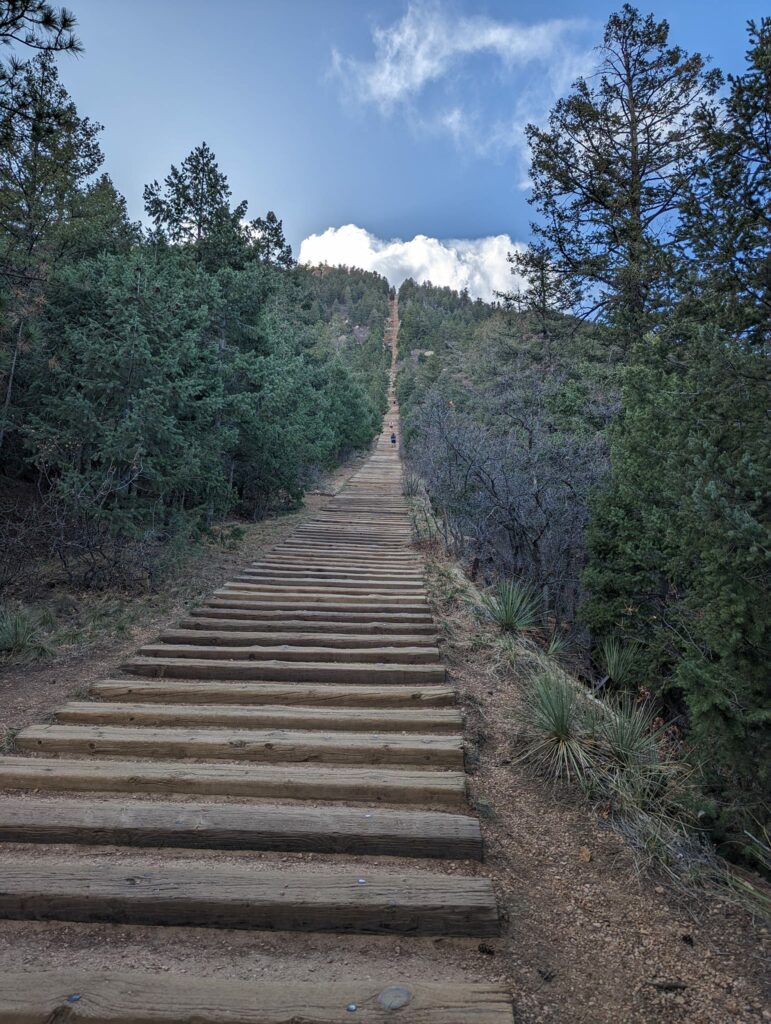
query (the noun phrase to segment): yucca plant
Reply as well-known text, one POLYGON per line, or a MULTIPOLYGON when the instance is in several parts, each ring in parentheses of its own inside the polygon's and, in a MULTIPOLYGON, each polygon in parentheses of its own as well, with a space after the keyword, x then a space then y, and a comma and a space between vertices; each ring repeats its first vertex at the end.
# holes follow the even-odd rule
POLYGON ((577 687, 562 672, 546 670, 533 677, 527 693, 524 722, 528 740, 523 756, 557 778, 575 778, 585 784, 590 783, 595 760, 594 741, 587 723, 587 714, 577 687))
POLYGON ((405 473, 403 477, 402 488, 403 495, 409 497, 415 497, 419 495, 421 490, 421 480, 417 475, 410 473, 405 473))
POLYGON ((637 641, 631 641, 624 643, 614 636, 604 639, 600 647, 598 659, 608 678, 618 686, 623 686, 628 683, 634 668, 643 650, 642 644, 637 641))
POLYGON ((630 694, 624 694, 612 702, 597 719, 595 732, 603 760, 603 769, 607 773, 606 784, 624 798, 623 802, 633 802, 643 806, 662 790, 672 773, 672 764, 661 754, 661 742, 663 726, 656 723, 656 710, 650 703, 638 704, 630 694))
POLYGON ((511 632, 523 632, 536 626, 540 618, 540 602, 532 587, 517 580, 511 580, 499 584, 493 593, 482 594, 481 600, 483 608, 488 617, 502 629, 511 632))
POLYGON ((549 637, 546 643, 545 650, 546 655, 557 660, 568 657, 572 650, 572 643, 571 638, 563 633, 554 632, 549 637))

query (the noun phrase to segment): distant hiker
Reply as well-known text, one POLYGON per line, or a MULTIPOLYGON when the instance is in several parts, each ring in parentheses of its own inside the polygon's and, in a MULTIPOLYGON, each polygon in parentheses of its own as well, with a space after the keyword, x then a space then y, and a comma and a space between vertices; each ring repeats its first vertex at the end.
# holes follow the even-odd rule
POLYGON ((396 445, 397 440, 395 432, 391 432, 391 438, 390 438, 392 446, 396 445))

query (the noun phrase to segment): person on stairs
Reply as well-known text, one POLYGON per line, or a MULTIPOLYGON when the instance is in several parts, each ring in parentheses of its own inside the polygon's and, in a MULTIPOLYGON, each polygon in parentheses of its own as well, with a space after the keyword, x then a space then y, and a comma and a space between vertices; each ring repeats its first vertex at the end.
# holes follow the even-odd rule
POLYGON ((390 441, 391 439, 391 443, 395 448, 397 440, 395 432, 392 431, 390 441))

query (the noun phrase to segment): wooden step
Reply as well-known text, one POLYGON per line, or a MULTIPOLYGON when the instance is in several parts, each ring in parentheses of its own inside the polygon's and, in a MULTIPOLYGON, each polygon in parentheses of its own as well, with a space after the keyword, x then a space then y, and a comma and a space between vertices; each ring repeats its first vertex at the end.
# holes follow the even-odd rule
MULTIPOLYGON (((379 642, 386 636, 388 645, 405 642, 409 637, 414 643, 436 644, 437 640, 436 628, 431 623, 391 623, 379 622, 343 623, 321 620, 306 621, 281 618, 271 619, 224 617, 219 615, 211 617, 194 615, 181 621, 178 630, 200 630, 205 636, 209 631, 223 635, 223 631, 248 634, 254 636, 282 635, 293 642, 304 642, 305 636, 320 636, 338 638, 360 639, 368 644, 379 642)), ((163 632, 162 638, 166 637, 172 631, 163 632)))
POLYGON ((343 633, 303 632, 274 632, 258 630, 227 631, 217 628, 207 630, 194 620, 187 620, 191 625, 162 631, 158 639, 162 644, 258 647, 293 647, 335 649, 345 650, 373 648, 414 648, 419 647, 436 649, 436 636, 431 634, 422 635, 406 634, 370 635, 350 635, 343 633))
POLYGON ((438 812, 337 807, 296 807, 265 804, 214 804, 106 799, 39 798, 41 797, 6 797, 0 804, 0 842, 227 849, 459 859, 482 859, 482 843, 478 820, 467 816, 438 812))
POLYGON ((341 612, 357 614, 366 613, 369 619, 383 615, 391 619, 405 614, 425 616, 423 621, 430 621, 430 608, 427 602, 401 598, 382 600, 377 595, 365 594, 360 596, 344 595, 306 595, 305 597, 276 594, 263 590, 256 591, 247 589, 224 588, 214 593, 213 597, 205 602, 206 606, 224 600, 250 602, 246 607, 270 608, 287 612, 297 610, 316 610, 324 612, 341 612))
POLYGON ((294 564, 299 562, 306 565, 330 568, 337 566, 357 568, 362 570, 403 571, 418 571, 422 574, 424 570, 423 563, 408 555, 402 558, 391 556, 369 556, 361 552, 343 552, 333 553, 328 551, 325 546, 315 547, 294 547, 285 546, 272 552, 269 557, 282 561, 290 561, 294 564))
POLYGON ((430 768, 462 769, 463 765, 463 745, 459 737, 419 734, 406 735, 364 734, 343 731, 307 732, 296 730, 220 729, 58 725, 33 725, 21 731, 14 741, 19 750, 34 752, 161 758, 199 758, 215 760, 306 763, 377 765, 420 765, 430 768))
POLYGON ((401 609, 397 610, 385 609, 380 606, 369 608, 360 606, 338 608, 327 605, 322 609, 310 608, 306 602, 285 602, 280 605, 253 600, 246 595, 233 596, 222 598, 211 598, 201 607, 191 611, 190 615, 199 616, 225 615, 235 610, 248 613, 250 617, 262 620, 273 619, 282 621, 288 618, 310 622, 319 620, 345 623, 366 622, 385 622, 397 624, 418 624, 435 626, 428 608, 410 612, 401 609))
MULTIPOLYGON (((346 976, 340 980, 315 982, 247 981, 225 978, 129 971, 119 973, 65 969, 6 974, 0 978, 0 1024, 160 1024, 304 1024, 349 1024, 357 1019, 368 1024, 388 1024, 398 1020, 404 1024, 513 1024, 510 999, 503 987, 476 983, 416 982, 392 967, 381 967, 375 959, 365 978, 346 976)), ((306 968, 298 964, 298 973, 306 968)))
POLYGON ((146 658, 183 659, 207 659, 217 661, 268 661, 308 663, 358 664, 371 664, 384 665, 395 663, 399 666, 433 664, 439 662, 439 650, 435 647, 402 647, 350 648, 318 646, 269 645, 223 646, 200 644, 184 644, 156 643, 142 646, 139 650, 139 655, 146 658))
POLYGON ((178 794, 295 800, 318 800, 460 808, 465 805, 466 781, 462 772, 377 768, 346 767, 345 771, 320 765, 200 764, 172 760, 150 761, 124 761, 92 758, 87 760, 37 757, 0 756, 0 789, 52 792, 109 792, 150 793, 168 796, 178 794))
POLYGON ((261 869, 256 863, 247 867, 209 863, 202 867, 172 864, 152 868, 145 859, 133 858, 114 863, 82 858, 61 859, 53 856, 4 858, 0 867, 0 917, 9 919, 79 921, 305 931, 317 931, 489 937, 500 933, 495 896, 488 879, 414 871, 372 872, 363 867, 331 870, 261 869))
POLYGON ((405 710, 349 708, 320 708, 297 706, 268 705, 262 706, 207 704, 184 705, 176 704, 71 701, 55 711, 55 721, 70 723, 163 726, 230 727, 234 728, 336 730, 364 732, 417 732, 427 734, 460 733, 463 727, 463 717, 459 709, 405 710))
POLYGON ((445 681, 445 667, 441 664, 427 665, 333 664, 324 662, 244 661, 235 660, 217 661, 200 658, 134 657, 122 666, 125 671, 143 676, 304 682, 409 684, 414 683, 441 683, 445 681))
POLYGON ((298 575, 304 575, 315 578, 339 577, 361 579, 385 579, 423 582, 425 574, 420 570, 392 569, 338 565, 330 564, 326 560, 318 565, 305 558, 298 558, 289 560, 269 559, 252 563, 247 571, 258 572, 263 575, 281 578, 293 578, 298 575))
POLYGON ((315 685, 294 683, 282 684, 268 682, 218 681, 174 679, 154 680, 137 679, 119 680, 108 679, 96 682, 88 689, 91 695, 100 699, 126 701, 197 704, 310 705, 321 707, 392 707, 405 708, 448 707, 456 702, 457 694, 453 687, 445 686, 374 686, 321 684, 315 685))
POLYGON ((426 594, 422 580, 415 581, 402 579, 378 578, 371 576, 364 578, 334 576, 326 577, 311 577, 304 573, 299 573, 293 576, 271 574, 255 571, 244 571, 232 578, 234 583, 244 582, 256 585, 267 586, 274 590, 305 593, 318 591, 327 592, 349 592, 353 590, 365 590, 370 592, 393 591, 411 594, 415 593, 426 594))
POLYGON ((424 592, 379 592, 375 587, 359 590, 348 588, 325 588, 320 585, 312 587, 274 587, 264 584, 252 584, 239 582, 225 584, 222 588, 214 592, 216 596, 226 596, 238 593, 250 595, 261 600, 274 603, 288 600, 297 602, 304 598, 307 604, 340 605, 348 607, 361 604, 373 610, 379 607, 413 610, 419 610, 428 607, 424 592))

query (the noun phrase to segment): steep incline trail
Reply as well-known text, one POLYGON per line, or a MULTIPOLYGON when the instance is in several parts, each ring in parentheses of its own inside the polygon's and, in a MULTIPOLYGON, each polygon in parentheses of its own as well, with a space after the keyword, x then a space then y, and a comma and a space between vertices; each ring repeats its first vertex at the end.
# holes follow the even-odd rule
POLYGON ((504 1024, 512 1019, 508 994, 496 986, 436 977, 436 955, 426 951, 426 969, 408 973, 380 955, 376 939, 352 969, 343 955, 349 933, 403 937, 405 944, 451 936, 481 939, 499 935, 499 915, 491 883, 477 867, 482 858, 481 828, 466 806, 462 715, 446 679, 401 487, 401 463, 391 433, 398 433, 398 411, 393 390, 399 312, 394 298, 385 337, 393 352, 389 406, 383 430, 368 461, 317 515, 126 662, 118 676, 94 683, 87 696, 59 707, 52 722, 27 727, 16 737, 17 754, 0 758, 0 919, 43 922, 53 930, 63 922, 145 927, 150 948, 162 955, 165 926, 329 934, 327 967, 315 981, 277 964, 281 979, 231 981, 148 971, 85 971, 80 960, 51 969, 45 957, 0 981, 0 1024, 65 1021, 262 1024, 405 1021, 417 1024, 504 1024))

